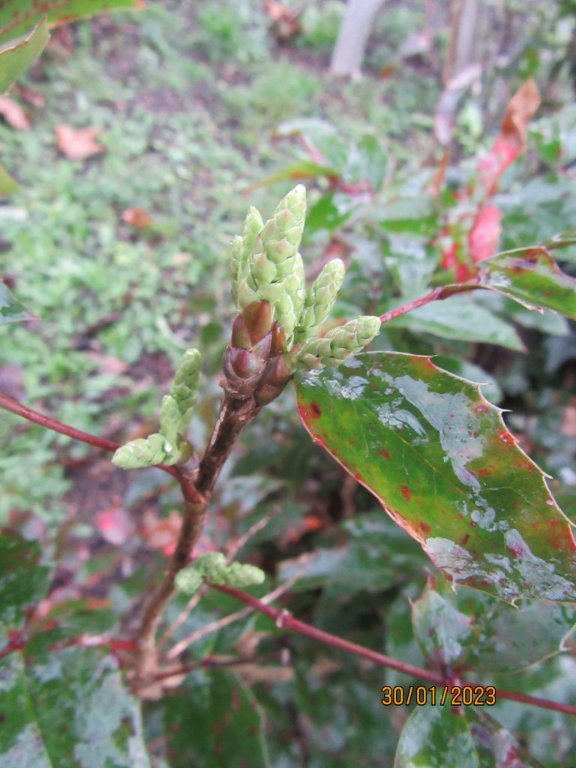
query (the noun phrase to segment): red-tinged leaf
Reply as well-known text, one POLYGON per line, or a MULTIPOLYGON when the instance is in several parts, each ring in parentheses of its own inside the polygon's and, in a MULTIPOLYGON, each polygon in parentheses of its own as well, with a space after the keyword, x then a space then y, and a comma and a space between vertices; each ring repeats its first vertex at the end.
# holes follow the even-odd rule
POLYGON ((60 125, 56 127, 56 133, 57 145, 59 149, 67 158, 75 160, 82 160, 104 152, 105 148, 95 140, 99 134, 99 129, 90 127, 88 128, 75 129, 66 125, 60 125))
POLYGON ((526 127, 530 119, 540 105, 540 95, 536 83, 532 80, 528 80, 514 95, 510 101, 500 129, 500 133, 488 155, 480 160, 478 166, 479 178, 482 189, 487 196, 494 194, 500 178, 504 172, 526 148, 526 127))
POLYGON ((485 194, 489 196, 493 194, 500 178, 504 172, 524 150, 526 145, 526 132, 527 124, 538 108, 540 103, 540 95, 536 84, 533 80, 529 80, 519 89, 509 102, 499 135, 489 154, 479 162, 479 179, 485 194))
POLYGON ((366 353, 350 359, 338 368, 299 374, 296 378, 298 406, 303 423, 315 441, 324 447, 355 479, 375 494, 391 517, 419 542, 433 561, 453 582, 472 586, 514 603, 520 596, 576 602, 576 547, 571 524, 558 507, 546 485, 544 474, 519 447, 502 420, 501 411, 484 399, 477 385, 439 369, 429 357, 392 353, 366 353))
POLYGON ((44 96, 39 92, 31 89, 21 84, 15 84, 12 90, 17 93, 23 100, 32 106, 38 108, 44 107, 45 103, 44 96))
POLYGON ((104 539, 114 545, 119 545, 123 544, 133 536, 135 530, 135 526, 131 517, 127 511, 120 507, 112 506, 100 512, 96 515, 95 522, 97 528, 104 539))
POLYGON ((122 221, 135 229, 148 229, 152 224, 152 219, 149 213, 145 210, 141 208, 128 208, 122 212, 122 221))
POLYGON ((76 20, 82 17, 88 17, 98 13, 124 9, 143 8, 142 0, 41 0, 4 0, 0 5, 0 40, 3 44, 7 41, 12 42, 17 38, 28 33, 31 28, 41 20, 44 24, 48 23, 50 27, 76 20))
POLYGON ((551 256, 546 248, 538 246, 533 248, 504 252, 480 265, 479 281, 482 286, 503 294, 517 301, 530 309, 550 309, 576 320, 576 280, 563 272, 551 256))
POLYGON ((139 531, 141 536, 151 548, 160 550, 165 554, 169 556, 173 552, 181 525, 181 517, 176 511, 172 511, 168 518, 158 518, 152 511, 148 510, 144 513, 142 524, 139 531))
POLYGON ((496 255, 501 233, 501 214, 499 209, 492 205, 481 207, 477 212, 468 236, 469 253, 474 263, 486 260, 496 255))
POLYGON ((31 125, 30 119, 23 107, 12 99, 6 96, 0 96, 0 114, 9 125, 17 130, 26 131, 30 129, 31 125))
POLYGON ((302 180, 323 177, 333 177, 338 175, 338 171, 331 167, 307 160, 303 160, 285 167, 280 171, 265 178, 252 188, 269 185, 280 181, 293 180, 302 180))
POLYGON ((474 740, 480 761, 481 768, 545 768, 542 764, 531 757, 517 742, 513 735, 502 725, 495 720, 482 709, 473 706, 466 708, 465 715, 469 724, 470 732, 474 740))

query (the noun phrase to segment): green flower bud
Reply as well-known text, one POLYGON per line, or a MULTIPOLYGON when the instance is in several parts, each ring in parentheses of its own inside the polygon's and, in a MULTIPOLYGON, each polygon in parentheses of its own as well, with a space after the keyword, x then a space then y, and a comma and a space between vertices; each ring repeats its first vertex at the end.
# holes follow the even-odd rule
POLYGON ((164 436, 167 442, 174 446, 178 444, 180 434, 187 426, 183 419, 183 415, 180 411, 174 397, 169 394, 163 397, 160 413, 160 434, 164 436))
POLYGON ((205 579, 214 583, 226 583, 222 580, 227 567, 226 559, 223 553, 217 552, 208 552, 200 555, 194 560, 193 566, 205 579))
POLYGON ((251 206, 249 209, 245 220, 243 232, 243 258, 245 263, 254 251, 257 237, 262 231, 264 227, 264 223, 259 212, 255 207, 251 206))
POLYGON ((194 595, 199 589, 203 583, 203 579, 202 575, 193 565, 178 572, 175 578, 175 587, 178 591, 188 595, 194 595))
POLYGON ((350 356, 359 352, 379 333, 381 323, 380 318, 373 316, 362 316, 341 326, 331 329, 324 337, 311 339, 304 344, 296 355, 296 362, 299 367, 312 368, 338 365, 350 356))
POLYGON ((295 333, 295 344, 317 335, 319 328, 329 316, 343 282, 345 274, 344 263, 339 259, 335 259, 326 264, 306 294, 304 305, 295 333))
POLYGON ((304 227, 306 211, 306 188, 302 185, 296 185, 280 202, 274 212, 271 219, 265 224, 261 234, 262 243, 267 256, 274 263, 280 265, 294 256, 300 245, 304 227))
POLYGON ((190 349, 185 352, 178 365, 170 392, 176 403, 181 414, 186 417, 186 424, 189 419, 189 413, 196 401, 200 373, 201 355, 199 351, 195 349, 190 349))
POLYGON ((175 463, 178 459, 178 452, 166 439, 162 434, 154 434, 145 439, 139 439, 131 441, 117 449, 112 459, 113 463, 117 466, 123 469, 132 469, 158 465, 164 463, 175 463), (173 459, 176 454, 176 460, 173 459))
POLYGON ((240 588, 263 583, 265 579, 265 572, 256 566, 250 564, 232 563, 226 570, 225 575, 227 579, 226 583, 234 587, 240 588))
POLYGON ((244 242, 242 236, 236 236, 232 242, 230 256, 230 271, 232 283, 232 288, 233 298, 236 302, 238 285, 241 277, 244 271, 244 242))

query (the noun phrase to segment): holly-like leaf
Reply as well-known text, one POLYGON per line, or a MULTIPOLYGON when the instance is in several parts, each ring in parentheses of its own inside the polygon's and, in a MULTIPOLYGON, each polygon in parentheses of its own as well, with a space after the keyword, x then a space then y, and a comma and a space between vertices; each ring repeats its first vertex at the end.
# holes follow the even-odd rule
POLYGON ((45 19, 40 18, 34 27, 19 36, 17 34, 14 38, 4 39, 0 44, 0 93, 4 93, 9 87, 35 60, 43 50, 49 39, 48 26, 45 19))
POLYGON ((150 762, 144 743, 138 702, 125 688, 115 662, 96 649, 69 648, 58 652, 42 653, 31 658, 19 651, 7 655, 0 664, 0 689, 2 693, 0 707, 0 766, 28 766, 36 768, 51 768, 55 766, 69 766, 73 768, 102 768, 109 765, 118 768, 150 768, 150 762))
POLYGON ((401 732, 394 764, 394 768, 420 768, 436 766, 458 766, 458 768, 481 768, 474 741, 465 717, 455 711, 449 706, 437 706, 425 705, 414 710, 401 732))
POLYGON ((21 535, 11 532, 0 533, 0 622, 9 627, 17 627, 22 623, 27 609, 36 602, 42 599, 47 591, 50 573, 49 569, 40 564, 41 551, 38 543, 26 541, 21 535))
POLYGON ((0 325, 11 322, 16 322, 31 319, 32 316, 18 300, 13 295, 5 285, 0 282, 0 325))
POLYGON ((420 597, 411 604, 414 633, 426 658, 439 667, 470 667, 491 672, 519 670, 561 652, 567 644, 576 622, 576 606, 545 601, 523 601, 515 608, 480 591, 461 587, 454 593, 445 582, 426 588, 420 597))
POLYGON ((563 272, 545 247, 538 246, 531 248, 505 252, 480 264, 479 283, 484 287, 502 294, 517 301, 530 309, 550 309, 576 320, 576 280, 563 272))
POLYGON ((500 410, 483 398, 478 386, 439 369, 429 357, 392 353, 364 353, 338 367, 296 375, 298 406, 302 421, 314 440, 325 448, 356 479, 376 495, 392 518, 421 544, 434 563, 455 582, 482 589, 513 603, 520 596, 565 601, 576 600, 576 547, 571 524, 558 507, 545 482, 545 475, 518 446, 503 422, 500 410))

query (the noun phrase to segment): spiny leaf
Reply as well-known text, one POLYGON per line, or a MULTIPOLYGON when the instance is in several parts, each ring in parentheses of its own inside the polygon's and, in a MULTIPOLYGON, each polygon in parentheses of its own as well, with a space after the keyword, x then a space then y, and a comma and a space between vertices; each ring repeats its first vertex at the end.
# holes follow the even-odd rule
POLYGON ((513 603, 520 596, 565 601, 576 600, 576 547, 571 524, 558 507, 546 485, 544 474, 520 448, 503 422, 500 410, 486 401, 476 385, 439 369, 428 357, 391 353, 365 353, 352 358, 340 367, 296 375, 296 386, 301 419, 315 441, 322 445, 351 474, 377 496, 390 516, 420 543, 436 565, 455 582, 479 588, 513 603))
POLYGON ((505 295, 532 309, 551 309, 576 320, 576 280, 562 272, 545 247, 539 246, 533 248, 501 253, 497 256, 484 262, 480 266, 479 280, 482 286, 505 295))
POLYGON ((15 80, 33 63, 43 50, 49 39, 48 27, 45 19, 40 18, 32 29, 28 28, 26 32, 22 32, 20 37, 4 40, 0 45, 0 93, 4 93, 15 80))

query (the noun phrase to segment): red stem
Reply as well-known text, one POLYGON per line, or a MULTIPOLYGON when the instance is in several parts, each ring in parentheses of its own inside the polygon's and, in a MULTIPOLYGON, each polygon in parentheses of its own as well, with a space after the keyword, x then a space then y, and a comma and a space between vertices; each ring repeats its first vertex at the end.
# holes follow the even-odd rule
MULTIPOLYGON (((210 585, 228 594, 251 607, 255 610, 266 615, 274 621, 278 627, 285 628, 349 653, 365 658, 378 665, 397 670, 402 673, 430 681, 442 685, 449 685, 453 683, 442 675, 400 661, 309 625, 293 617, 288 611, 275 608, 262 602, 256 598, 233 587, 222 585, 210 585)), ((567 714, 576 715, 576 706, 559 703, 550 700, 496 688, 496 698, 507 699, 567 714)), ((466 683, 471 686, 476 683, 466 683)))
MULTIPOLYGON (((76 440, 113 453, 120 447, 119 443, 84 432, 27 407, 15 400, 0 394, 0 408, 11 412, 31 422, 76 440)), ((159 465, 158 468, 178 479, 183 489, 187 490, 187 498, 190 498, 191 490, 188 482, 179 468, 159 465)))
POLYGON ((433 301, 442 300, 458 293, 477 289, 483 287, 476 280, 465 283, 436 287, 426 294, 405 304, 395 308, 381 315, 379 320, 384 324, 402 315, 410 312, 433 301))

